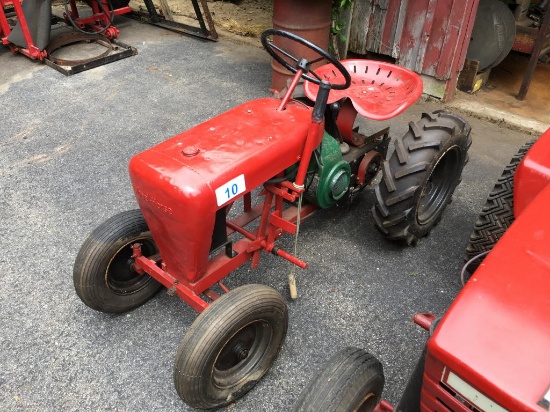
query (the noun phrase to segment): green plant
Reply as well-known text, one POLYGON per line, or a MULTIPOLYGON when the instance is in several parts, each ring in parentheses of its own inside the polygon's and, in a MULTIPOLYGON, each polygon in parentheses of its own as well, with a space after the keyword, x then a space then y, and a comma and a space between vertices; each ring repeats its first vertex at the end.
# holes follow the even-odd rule
POLYGON ((346 23, 342 19, 342 10, 350 10, 354 0, 333 0, 332 6, 331 17, 332 24, 331 25, 331 35, 342 41, 346 41, 346 36, 344 32, 346 27, 346 23))

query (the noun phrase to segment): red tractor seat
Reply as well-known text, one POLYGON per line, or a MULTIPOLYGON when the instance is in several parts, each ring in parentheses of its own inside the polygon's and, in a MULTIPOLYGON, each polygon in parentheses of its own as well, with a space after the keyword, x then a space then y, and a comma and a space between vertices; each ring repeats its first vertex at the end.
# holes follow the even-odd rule
MULTIPOLYGON (((423 90, 422 80, 419 75, 412 71, 396 65, 384 62, 360 59, 340 61, 351 75, 351 86, 343 90, 331 90, 328 102, 330 104, 346 97, 350 99, 357 112, 367 118, 375 120, 384 120, 392 118, 402 113, 419 98, 423 90)), ((334 84, 344 83, 344 78, 331 63, 314 70, 322 79, 334 84)), ((315 101, 319 87, 311 82, 305 81, 305 92, 308 98, 315 101)))

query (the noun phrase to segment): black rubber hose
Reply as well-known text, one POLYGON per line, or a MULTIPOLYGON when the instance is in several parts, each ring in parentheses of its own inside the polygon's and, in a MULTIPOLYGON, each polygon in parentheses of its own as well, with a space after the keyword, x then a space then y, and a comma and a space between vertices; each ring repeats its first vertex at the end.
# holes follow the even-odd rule
POLYGON ((68 8, 69 0, 65 0, 64 3, 65 10, 65 14, 67 18, 73 27, 78 31, 85 34, 101 34, 103 33, 112 26, 115 15, 114 13, 114 9, 112 5, 111 0, 108 0, 109 7, 111 12, 109 16, 105 9, 101 0, 95 0, 101 9, 102 13, 106 15, 109 21, 106 27, 99 31, 86 31, 78 27, 72 18, 68 8))

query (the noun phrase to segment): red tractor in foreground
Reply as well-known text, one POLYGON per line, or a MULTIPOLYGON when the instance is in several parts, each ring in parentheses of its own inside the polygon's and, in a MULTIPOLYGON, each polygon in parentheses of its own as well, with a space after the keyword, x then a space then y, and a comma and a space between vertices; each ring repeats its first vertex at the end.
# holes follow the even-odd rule
POLYGON ((245 103, 133 157, 128 168, 139 209, 117 214, 95 229, 79 250, 74 267, 74 286, 81 300, 96 311, 126 312, 146 302, 163 286, 201 313, 185 334, 176 353, 174 384, 181 399, 196 408, 212 408, 227 404, 242 396, 266 373, 276 357, 286 335, 288 319, 286 302, 278 291, 263 285, 244 285, 229 292, 221 280, 248 260, 255 269, 263 252, 269 252, 305 269, 307 264, 294 254, 275 245, 284 232, 297 236, 301 221, 317 210, 348 202, 363 189, 371 185, 382 169, 382 182, 374 187, 376 201, 372 209, 377 228, 389 238, 411 245, 429 232, 439 220, 460 179, 471 141, 469 125, 461 118, 445 111, 426 114, 400 139, 395 140, 393 154, 386 160, 390 140, 388 128, 367 137, 353 127, 357 114, 373 120, 386 120, 403 112, 422 95, 422 81, 416 73, 391 64, 365 60, 336 61, 329 53, 291 33, 270 29, 262 35, 263 46, 276 61, 295 74, 283 97, 262 98, 245 103), (306 99, 292 99, 300 78, 305 80, 306 99), (326 60, 328 64, 312 69, 326 60))
POLYGON ((430 337, 399 403, 395 408, 381 399, 384 380, 381 363, 372 355, 361 349, 347 348, 334 356, 324 371, 302 391, 295 411, 511 411, 525 411, 542 412, 550 410, 550 220, 545 218, 550 202, 550 129, 536 141, 523 146, 505 169, 489 196, 476 223, 467 248, 467 256, 477 269, 439 323, 430 315, 417 315, 414 321, 432 332, 430 337))

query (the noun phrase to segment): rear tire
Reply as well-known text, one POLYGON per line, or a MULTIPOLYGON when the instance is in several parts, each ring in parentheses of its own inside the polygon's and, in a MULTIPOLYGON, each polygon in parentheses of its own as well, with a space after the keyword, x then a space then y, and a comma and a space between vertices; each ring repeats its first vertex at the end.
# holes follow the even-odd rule
POLYGON ((422 237, 427 235, 440 220, 444 211, 461 179, 462 170, 468 159, 467 150, 471 144, 470 125, 460 117, 445 111, 438 111, 431 114, 424 113, 420 121, 409 124, 409 130, 402 139, 396 139, 394 151, 389 160, 384 163, 382 180, 375 190, 375 204, 372 211, 376 226, 388 239, 405 243, 409 245, 414 244, 422 237))
POLYGON ((151 256, 159 252, 140 210, 136 210, 123 212, 110 218, 94 230, 85 241, 81 247, 76 258, 73 270, 73 280, 76 293, 87 306, 98 311, 109 313, 119 313, 128 311, 143 304, 159 291, 162 285, 147 274, 139 274, 133 268, 132 250, 131 245, 137 242, 142 244, 142 252, 144 256, 151 256))
MULTIPOLYGON (((514 175, 518 165, 523 159, 536 140, 533 140, 522 146, 512 158, 509 164, 505 168, 489 194, 487 199, 476 221, 466 249, 465 261, 468 261, 485 252, 490 251, 514 221, 514 203, 513 199, 514 179, 514 175)), ((481 257, 471 262, 468 266, 468 270, 471 274, 482 263, 483 258, 481 257)))
POLYGON ((288 324, 288 313, 285 301, 277 291, 270 287, 262 285, 245 285, 231 291, 217 299, 199 315, 182 339, 177 351, 174 370, 174 383, 178 394, 186 403, 195 408, 208 409, 222 406, 231 403, 246 394, 261 378, 269 369, 277 356, 286 336, 288 324))
POLYGON ((334 355, 328 362, 326 367, 302 392, 295 407, 293 412, 337 412, 372 411, 380 401, 384 383, 383 369, 381 363, 372 355, 361 349, 349 347, 334 355))

